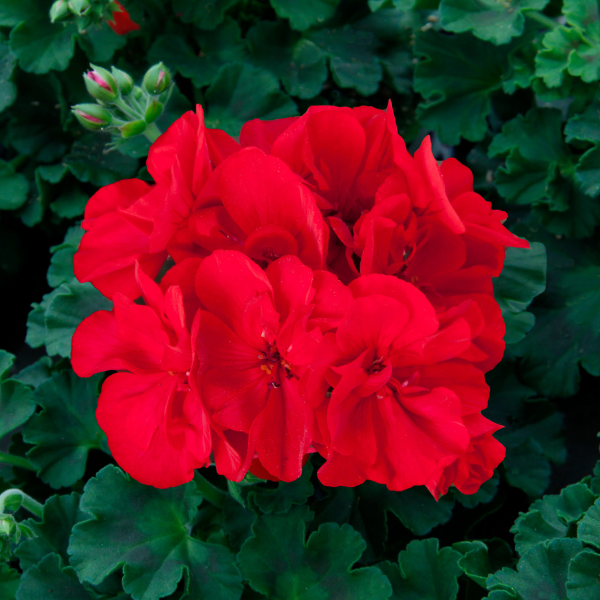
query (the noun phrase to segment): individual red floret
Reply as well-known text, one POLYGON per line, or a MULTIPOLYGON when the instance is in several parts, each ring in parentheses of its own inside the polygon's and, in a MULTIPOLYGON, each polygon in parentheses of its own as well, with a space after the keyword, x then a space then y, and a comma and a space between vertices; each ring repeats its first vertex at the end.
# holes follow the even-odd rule
MULTIPOLYGON (((234 478, 241 479, 255 454, 264 468, 277 479, 292 481, 300 476, 304 457, 310 449, 312 416, 310 407, 299 392, 299 381, 307 369, 325 330, 335 327, 340 320, 351 297, 350 293, 332 274, 314 273, 295 256, 287 256, 272 262, 265 272, 241 252, 218 250, 203 261, 198 270, 196 288, 203 307, 194 342, 199 368, 194 375, 212 421, 223 430, 222 440, 228 443, 224 457, 230 460, 232 445, 236 453, 231 463, 244 466, 234 478), (239 443, 247 444, 247 450, 239 443)), ((227 472, 231 465, 219 466, 218 443, 215 447, 215 461, 219 472, 227 472)))
POLYGON ((156 277, 167 256, 165 249, 154 252, 150 250, 150 238, 153 227, 152 216, 141 211, 137 214, 131 214, 127 209, 145 197, 153 189, 147 183, 136 179, 118 181, 100 189, 88 202, 82 227, 86 230, 73 261, 75 275, 80 282, 90 282, 106 297, 111 298, 117 291, 133 299, 141 294, 134 275, 135 265, 139 264, 142 271, 152 278, 156 277))
POLYGON ((197 246, 208 252, 218 249, 228 249, 241 251, 265 267, 280 256, 297 255, 304 263, 314 269, 323 269, 326 257, 328 229, 318 209, 313 195, 297 176, 280 159, 266 155, 257 148, 245 148, 229 157, 216 170, 204 196, 199 199, 199 206, 190 217, 189 234, 197 246))
POLYGON ((161 488, 179 485, 191 480, 195 469, 208 464, 211 450, 211 429, 201 400, 190 387, 188 380, 193 357, 184 311, 182 294, 178 286, 170 286, 164 295, 155 283, 137 267, 135 275, 146 305, 136 304, 123 294, 115 293, 113 297, 114 307, 113 311, 99 311, 86 318, 78 327, 72 340, 72 365, 76 373, 82 377, 109 370, 121 371, 108 377, 102 387, 96 414, 100 426, 106 434, 111 452, 118 464, 138 481, 161 488))
POLYGON ((386 484, 391 490, 401 490, 426 483, 437 473, 467 452, 471 437, 463 416, 479 412, 487 405, 488 391, 482 372, 458 358, 471 345, 471 330, 465 319, 460 317, 440 323, 434 309, 423 294, 410 284, 391 276, 372 275, 356 279, 350 286, 355 298, 336 332, 326 334, 316 353, 306 380, 306 394, 314 408, 317 421, 314 446, 328 459, 318 474, 324 484, 334 486, 355 486, 368 479, 386 484))
POLYGON ((154 279, 168 256, 167 248, 176 260, 209 254, 197 247, 190 253, 189 248, 194 245, 186 236, 187 223, 197 195, 210 176, 214 168, 240 146, 224 132, 205 128, 202 108, 198 105, 196 113, 188 112, 175 122, 151 147, 147 165, 149 172, 157 183, 153 187, 140 180, 126 180, 104 187, 87 204, 83 226, 87 231, 74 258, 75 273, 79 281, 89 281, 108 298, 118 291, 133 299, 139 296, 139 289, 133 275, 133 265, 137 261, 144 272, 154 279))

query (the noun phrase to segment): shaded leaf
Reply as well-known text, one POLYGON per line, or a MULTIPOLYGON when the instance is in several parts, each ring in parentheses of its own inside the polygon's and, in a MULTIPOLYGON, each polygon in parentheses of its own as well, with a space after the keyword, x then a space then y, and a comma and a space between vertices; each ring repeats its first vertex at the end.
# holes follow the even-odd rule
POLYGON ((576 179, 581 185, 584 192, 590 196, 598 196, 600 189, 600 146, 595 146, 581 156, 576 168, 576 179))
POLYGON ((52 70, 62 71, 66 69, 73 55, 76 32, 76 26, 72 23, 51 23, 47 15, 37 18, 30 18, 20 23, 10 32, 10 48, 19 61, 19 66, 25 71, 41 74, 46 73, 52 70))
POLYGON ((509 568, 505 568, 490 576, 487 583, 489 590, 497 589, 504 590, 518 594, 524 599, 535 598, 554 598, 558 600, 567 598, 566 583, 569 563, 582 549, 582 543, 575 539, 557 539, 546 543, 537 545, 528 552, 519 560, 516 571, 509 568))
POLYGON ((60 244, 49 249, 52 254, 49 268, 47 274, 47 280, 49 285, 54 288, 63 283, 68 283, 74 278, 73 263, 73 257, 79 246, 81 240, 85 231, 78 225, 68 229, 64 241, 60 244))
POLYGON ((211 30, 215 28, 223 21, 225 12, 231 7, 238 3, 240 0, 197 0, 193 2, 186 0, 173 0, 173 7, 174 11, 184 23, 194 23, 198 28, 206 30, 211 30))
POLYGON ((0 563, 0 596, 5 600, 15 600, 20 581, 20 573, 15 569, 10 568, 7 563, 0 563))
POLYGON ((23 431, 23 437, 26 442, 35 446, 26 454, 38 471, 38 476, 53 488, 67 487, 72 485, 84 475, 89 449, 100 448, 103 434, 98 425, 95 416, 99 383, 102 376, 81 379, 70 370, 54 375, 35 390, 35 401, 43 408, 27 424, 23 431))
POLYGON ((25 540, 16 549, 15 554, 19 559, 20 568, 25 571, 39 563, 48 554, 57 553, 62 559, 64 565, 68 564, 67 550, 72 528, 75 524, 87 518, 79 509, 80 495, 72 492, 70 495, 52 496, 45 502, 41 522, 36 519, 27 519, 24 523, 32 529, 36 537, 25 540))
POLYGON ((328 74, 325 56, 319 47, 312 42, 289 30, 284 23, 274 23, 263 21, 251 29, 247 34, 246 39, 249 45, 253 63, 257 66, 268 70, 275 74, 282 82, 285 89, 289 94, 305 99, 314 97, 320 92, 328 74))
POLYGON ((507 248, 504 265, 501 275, 493 280, 495 298, 500 306, 506 326, 506 331, 504 339, 507 344, 514 343, 523 339, 528 331, 533 327, 535 320, 533 314, 525 311, 533 299, 542 293, 546 286, 546 267, 547 259, 544 245, 538 242, 533 242, 530 249, 507 248))
POLYGON ((30 568, 22 577, 18 593, 18 600, 66 600, 90 600, 94 597, 81 585, 72 567, 61 568, 61 558, 55 554, 49 554, 37 565, 30 568))
POLYGON ((549 495, 534 502, 527 513, 522 513, 517 519, 511 530, 515 534, 515 545, 517 550, 521 555, 538 544, 554 539, 566 537, 570 524, 578 521, 594 503, 595 496, 585 484, 579 483, 565 487, 559 495, 549 495))
POLYGON ((445 30, 459 33, 471 30, 478 38, 491 41, 495 44, 503 44, 509 42, 512 37, 522 35, 525 21, 524 13, 528 10, 542 10, 550 0, 519 0, 511 3, 509 7, 494 0, 442 0, 440 4, 441 25, 445 30))
POLYGON ((586 548, 574 558, 570 563, 568 577, 566 585, 569 600, 589 600, 595 598, 600 597, 600 554, 586 548))
POLYGON ((9 45, 4 40, 0 40, 0 112, 13 104, 17 94, 17 89, 15 85, 11 80, 16 63, 16 58, 10 50, 9 45))
POLYGON ((125 178, 131 178, 136 174, 138 167, 137 160, 122 155, 114 151, 106 151, 106 144, 110 138, 96 134, 89 134, 74 143, 69 154, 63 158, 63 163, 76 178, 83 182, 90 182, 97 186, 104 186, 125 178))
POLYGON ((393 591, 391 598, 395 600, 454 600, 458 592, 458 585, 457 578, 463 573, 457 562, 461 557, 459 552, 447 547, 440 550, 438 540, 434 538, 423 540, 415 540, 409 543, 404 551, 400 552, 398 560, 398 566, 388 561, 377 565, 391 582, 393 591))
POLYGON ((231 64, 221 68, 218 75, 206 93, 206 125, 215 128, 220 128, 232 135, 239 135, 242 125, 247 121, 255 118, 266 119, 274 119, 296 115, 296 106, 290 98, 280 90, 277 78, 269 72, 262 69, 254 68, 246 64, 231 64))
POLYGON ((578 539, 600 550, 600 497, 587 512, 579 524, 577 532, 578 539))
POLYGON ((20 208, 27 200, 29 189, 29 184, 25 176, 19 173, 15 173, 14 169, 10 164, 0 160, 0 210, 14 210, 20 208))
POLYGON ((341 0, 306 0, 302 2, 298 2, 294 0, 269 0, 272 6, 279 17, 289 19, 291 27, 299 31, 303 31, 316 24, 321 24, 332 16, 341 0))
POLYGON ((365 543, 361 536, 348 525, 339 526, 333 523, 324 524, 305 541, 305 521, 308 515, 307 507, 296 507, 286 515, 266 515, 257 519, 253 527, 253 536, 245 542, 237 558, 244 576, 248 579, 253 589, 271 599, 286 600, 293 598, 300 600, 315 600, 326 597, 353 600, 382 600, 391 596, 389 583, 376 568, 351 569, 352 565, 360 558, 365 548, 365 543))
POLYGON ((425 58, 415 67, 414 88, 426 101, 418 106, 417 115, 421 123, 426 127, 436 131, 444 143, 452 145, 458 144, 461 136, 471 141, 477 141, 483 138, 488 129, 486 118, 491 110, 490 95, 502 87, 502 77, 507 64, 507 50, 498 48, 491 44, 480 40, 468 34, 458 34, 450 37, 433 31, 427 31, 417 36, 415 52, 425 58))
POLYGON ((86 484, 80 507, 91 515, 91 519, 75 525, 69 547, 71 562, 81 580, 97 585, 117 568, 123 565, 123 588, 136 600, 153 600, 173 593, 183 575, 186 579, 186 588, 191 598, 210 598, 214 600, 237 600, 242 592, 241 579, 237 571, 232 553, 223 546, 206 543, 190 536, 187 525, 194 517, 201 499, 193 483, 162 490, 136 483, 115 466, 107 466, 86 484))
POLYGON ((318 46, 329 59, 329 64, 334 81, 342 88, 350 88, 355 90, 363 96, 374 94, 377 90, 383 75, 382 68, 377 58, 376 52, 378 45, 378 40, 371 32, 352 29, 348 24, 340 28, 332 29, 321 29, 307 36, 317 46, 318 46))

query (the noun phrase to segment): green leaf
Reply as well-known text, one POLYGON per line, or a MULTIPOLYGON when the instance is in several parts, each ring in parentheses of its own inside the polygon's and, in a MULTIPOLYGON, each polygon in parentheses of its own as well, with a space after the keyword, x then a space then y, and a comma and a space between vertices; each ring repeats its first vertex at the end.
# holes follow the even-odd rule
POLYGON ((89 449, 101 448, 102 434, 95 417, 99 383, 102 376, 81 379, 71 371, 64 371, 41 384, 35 391, 35 401, 42 407, 42 411, 29 420, 23 431, 24 441, 35 446, 26 454, 32 463, 38 470, 38 477, 55 489, 71 486, 84 475, 89 449))
POLYGON ((293 505, 304 504, 313 493, 314 489, 310 481, 313 469, 312 465, 309 461, 304 467, 301 476, 296 480, 292 482, 279 482, 278 486, 274 489, 269 489, 258 487, 252 487, 248 494, 259 509, 265 514, 275 513, 276 514, 285 514, 290 510, 293 505))
POLYGON ((43 74, 53 70, 62 71, 66 69, 73 55, 76 30, 74 23, 51 23, 47 15, 40 18, 30 18, 20 23, 10 32, 10 48, 19 61, 19 65, 24 71, 43 74))
POLYGON ((8 376, 13 364, 14 364, 15 359, 14 355, 4 350, 0 350, 0 381, 4 380, 8 376))
POLYGON ((325 55, 312 41, 302 38, 299 34, 290 31, 284 22, 275 23, 263 21, 248 31, 246 38, 249 46, 253 63, 257 66, 268 70, 275 74, 282 82, 285 89, 289 94, 304 99, 312 98, 320 93, 328 74, 325 55))
POLYGON ((433 31, 427 31, 417 35, 415 52, 425 58, 415 67, 414 89, 422 95, 426 101, 418 106, 417 115, 423 126, 436 131, 444 143, 454 145, 459 143, 461 136, 471 141, 480 141, 488 130, 486 119, 491 110, 490 95, 502 87, 502 77, 507 65, 507 49, 500 49, 469 34, 458 34, 450 37, 433 31))
POLYGON ((0 563, 0 596, 5 600, 15 600, 17 591, 20 583, 20 573, 15 569, 10 568, 7 563, 0 563))
POLYGON ((518 0, 507 6, 494 0, 443 0, 440 4, 441 25, 445 30, 459 33, 467 31, 471 31, 480 39, 491 41, 497 45, 509 42, 512 37, 522 35, 524 28, 526 10, 542 10, 549 0, 518 0))
POLYGON ((0 210, 14 210, 20 208, 27 200, 29 189, 29 184, 27 178, 23 175, 15 172, 13 168, 10 164, 0 160, 0 210))
POLYGON ((549 485, 551 472, 550 465, 543 455, 543 450, 536 440, 529 438, 520 444, 513 446, 503 462, 506 478, 510 485, 520 488, 531 497, 540 496, 549 485))
POLYGON ((42 358, 20 371, 15 375, 12 378, 36 389, 42 382, 51 377, 53 363, 51 358, 47 356, 43 356, 42 358))
POLYGON ((458 585, 457 578, 463 573, 457 562, 461 557, 459 552, 447 547, 440 550, 438 540, 434 538, 422 540, 414 540, 407 545, 406 550, 399 553, 398 566, 388 561, 377 565, 391 582, 393 591, 392 600, 454 600, 458 592, 458 585))
POLYGON ((269 0, 272 6, 279 17, 290 20, 291 27, 299 31, 303 31, 311 27, 316 24, 321 24, 332 16, 341 0, 305 0, 301 3, 294 0, 269 0))
POLYGON ((36 537, 22 541, 14 553, 19 559, 20 568, 25 571, 39 563, 47 555, 53 553, 60 555, 64 564, 68 564, 67 550, 72 528, 75 524, 87 518, 87 516, 79 510, 80 495, 72 492, 70 495, 52 496, 45 502, 41 521, 34 519, 27 519, 24 523, 32 529, 36 537))
POLYGON ((39 564, 30 568, 22 577, 18 593, 18 600, 66 600, 90 600, 94 597, 81 585, 72 567, 61 568, 61 558, 55 554, 49 554, 39 564))
POLYGON ((585 484, 579 483, 565 487, 559 495, 548 495, 534 502, 527 513, 522 513, 517 519, 511 530, 515 534, 515 545, 518 552, 522 555, 538 544, 554 539, 566 537, 570 524, 578 521, 594 503, 595 496, 585 484))
POLYGON ((60 218, 64 218, 71 219, 80 216, 84 214, 85 207, 89 198, 89 194, 82 192, 81 188, 76 184, 71 183, 63 188, 59 197, 50 203, 50 209, 54 214, 60 218))
POLYGON ((582 155, 576 168, 576 179, 581 185, 584 192, 590 196, 598 196, 600 189, 600 146, 595 146, 582 155))
POLYGON ((587 512, 579 524, 577 532, 577 537, 582 541, 600 550, 600 497, 587 512))
POLYGON ((548 231, 557 235, 578 239, 590 237, 600 223, 600 203, 597 198, 593 199, 582 191, 578 185, 574 185, 573 180, 566 180, 559 178, 551 182, 549 187, 551 196, 557 201, 556 210, 550 205, 542 204, 534 205, 532 211, 548 231), (568 202, 568 206, 562 207, 562 201, 568 202))
POLYGON ((87 28, 84 33, 80 32, 77 38, 80 46, 86 54, 89 61, 95 63, 104 63, 110 61, 115 51, 125 46, 127 40, 126 36, 117 35, 104 20, 101 24, 87 28))
POLYGON ((64 283, 68 283, 74 278, 73 263, 73 257, 79 246, 81 240, 85 232, 81 226, 77 225, 68 229, 63 242, 50 248, 52 255, 47 275, 47 280, 49 285, 54 288, 64 283))
POLYGON ((495 298, 500 306, 506 326, 505 342, 509 344, 520 341, 533 326, 536 318, 532 314, 525 311, 533 299, 544 291, 546 286, 546 270, 547 260, 545 246, 538 242, 533 242, 530 249, 507 248, 504 265, 501 276, 493 280, 495 298))
POLYGON ((246 64, 231 64, 221 68, 218 75, 205 94, 206 104, 206 125, 215 128, 220 128, 232 135, 239 135, 242 125, 247 121, 255 118, 266 119, 274 119, 296 115, 296 106, 290 98, 280 90, 277 78, 267 71, 252 67, 246 64))
POLYGON ((11 379, 7 379, 0 382, 0 439, 20 425, 27 421, 35 410, 35 404, 32 390, 27 386, 20 382, 11 379))
POLYGON ((305 521, 308 515, 308 507, 295 507, 286 515, 267 515, 257 519, 253 527, 253 536, 245 542, 237 558, 243 574, 253 589, 273 600, 315 600, 334 597, 339 600, 384 600, 390 596, 390 584, 376 568, 351 569, 352 565, 360 559, 366 545, 361 536, 348 525, 339 526, 333 523, 324 524, 305 541, 305 521))
POLYGON ((573 265, 572 260, 567 260, 566 264, 553 266, 553 261, 549 261, 550 266, 547 293, 540 297, 545 300, 533 311, 536 316, 536 326, 517 348, 519 355, 523 356, 522 369, 524 375, 540 392, 549 396, 567 397, 575 394, 580 380, 579 365, 595 376, 600 375, 600 351, 598 342, 600 338, 600 266, 594 265, 585 266, 573 265))
POLYGON ((383 71, 376 54, 378 43, 377 37, 370 32, 352 29, 348 24, 340 28, 332 29, 321 29, 306 36, 329 58, 329 63, 333 78, 336 84, 342 88, 350 88, 356 90, 360 95, 367 96, 376 93, 383 75, 383 71))
POLYGON ((215 31, 201 32, 197 35, 197 41, 201 49, 200 53, 191 48, 181 35, 167 34, 159 36, 150 49, 149 54, 150 63, 162 61, 170 68, 184 76, 191 79, 195 87, 202 87, 211 83, 217 75, 220 67, 229 62, 243 62, 246 58, 248 52, 246 46, 241 39, 241 33, 239 24, 227 17, 215 31))
POLYGON ((517 565, 517 571, 508 568, 504 568, 490 577, 487 583, 489 590, 497 589, 511 591, 523 599, 544 598, 560 600, 567 600, 566 583, 569 563, 582 549, 582 543, 575 539, 556 539, 556 540, 535 546, 520 559, 517 565))
POLYGON ((487 544, 480 541, 464 541, 454 543, 452 547, 463 555, 458 562, 458 565, 468 577, 482 587, 486 588, 487 577, 492 573, 500 568, 507 566, 513 563, 513 558, 511 549, 504 540, 497 539, 487 540, 487 544))
POLYGON ((47 10, 51 7, 49 2, 46 7, 40 0, 3 0, 0 4, 0 26, 12 27, 34 15, 39 16, 43 14, 47 14, 47 10))
POLYGON ((576 556, 570 563, 568 577, 566 585, 569 600, 588 600, 600 597, 600 579, 598 575, 600 572, 600 554, 589 549, 585 549, 576 556))
POLYGON ((58 355, 69 358, 71 350, 71 339, 75 330, 81 321, 97 310, 108 310, 112 309, 112 304, 89 283, 80 283, 75 280, 67 284, 62 284, 49 295, 44 315, 45 330, 44 341, 49 356, 58 355))
POLYGON ((570 142, 574 140, 582 140, 592 142, 600 142, 600 99, 595 99, 593 103, 589 105, 583 113, 577 114, 570 118, 565 127, 566 142, 570 142))
POLYGON ((573 29, 565 27, 559 27, 545 34, 542 43, 544 47, 536 56, 535 62, 536 66, 536 75, 542 78, 545 84, 551 88, 560 86, 563 82, 565 72, 568 66, 569 56, 573 49, 584 42, 582 34, 578 29, 573 29))
POLYGON ((554 462, 564 462, 566 455, 562 427, 562 418, 553 403, 535 397, 535 390, 521 384, 516 375, 514 364, 505 360, 486 376, 491 392, 489 404, 485 414, 491 420, 505 427, 494 435, 506 448, 506 457, 504 465, 504 472, 509 484, 522 489, 532 496, 540 496, 549 484, 550 469, 548 458, 554 462))
POLYGON ((506 166, 499 169, 496 174, 497 191, 510 202, 518 204, 529 204, 539 202, 545 202, 555 209, 564 211, 567 207, 565 199, 551 193, 550 183, 556 176, 556 168, 568 163, 572 159, 561 134, 562 114, 559 109, 539 108, 532 108, 525 117, 520 115, 503 125, 502 132, 495 136, 488 150, 490 156, 508 155, 506 166))
POLYGON ((74 526, 69 548, 70 560, 81 580, 97 585, 118 567, 123 566, 123 588, 136 600, 155 600, 174 592, 180 579, 185 576, 189 598, 209 598, 213 600, 237 600, 242 592, 241 579, 236 568, 233 554, 223 546, 206 543, 190 536, 188 526, 196 514, 200 498, 193 483, 162 490, 136 483, 115 466, 107 466, 86 484, 80 508, 94 517, 74 526))
POLYGON ((225 12, 230 8, 238 3, 241 0, 197 0, 193 2, 186 0, 173 0, 173 7, 174 11, 184 23, 193 23, 199 28, 205 30, 210 30, 214 29, 223 21, 225 12))
POLYGON ((11 80, 16 64, 16 58, 10 50, 9 46, 4 40, 0 40, 0 112, 13 104, 17 94, 17 89, 15 85, 11 80))
POLYGON ((384 71, 384 79, 398 94, 409 95, 412 93, 413 81, 413 66, 412 54, 406 51, 405 45, 400 45, 385 52, 381 54, 379 58, 384 71))
POLYGON ((558 27, 545 35, 543 41, 544 50, 537 55, 536 62, 536 74, 544 78, 544 82, 550 87, 561 86, 564 73, 567 69, 570 75, 582 78, 584 82, 592 83, 596 81, 600 75, 600 19, 599 8, 596 0, 565 0, 563 10, 566 22, 570 27, 558 27))
POLYGON ((111 184, 121 179, 134 177, 138 169, 138 161, 132 158, 124 156, 114 151, 106 151, 106 145, 111 138, 93 133, 85 136, 80 140, 74 142, 70 153, 63 158, 63 163, 76 178, 83 182, 89 182, 99 187, 111 184))

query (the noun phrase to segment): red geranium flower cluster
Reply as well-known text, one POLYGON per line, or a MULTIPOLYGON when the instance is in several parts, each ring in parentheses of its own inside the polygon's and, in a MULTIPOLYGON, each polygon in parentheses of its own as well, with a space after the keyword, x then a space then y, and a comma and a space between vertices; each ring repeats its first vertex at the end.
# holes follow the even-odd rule
POLYGON ((116 369, 103 385, 96 414, 117 462, 138 481, 162 488, 190 481, 196 468, 213 463, 228 479, 239 480, 249 471, 263 478, 288 481, 298 478, 308 454, 316 451, 326 460, 318 475, 326 486, 355 486, 368 479, 398 490, 425 484, 436 498, 453 484, 464 493, 474 493, 504 457, 504 447, 492 437, 499 427, 481 415, 490 393, 483 375, 503 357, 504 322, 493 295, 492 278, 501 274, 506 246, 528 247, 501 225, 506 217, 472 190, 472 172, 453 158, 437 164, 427 137, 413 158, 397 132, 393 112, 364 107, 353 108, 311 107, 303 117, 245 124, 239 143, 222 131, 205 127, 201 107, 180 117, 152 146, 146 165, 156 184, 130 179, 102 188, 88 203, 83 224, 86 231, 74 262, 77 279, 90 282, 114 303, 114 310, 96 312, 81 323, 73 338, 72 366, 80 376, 116 369))

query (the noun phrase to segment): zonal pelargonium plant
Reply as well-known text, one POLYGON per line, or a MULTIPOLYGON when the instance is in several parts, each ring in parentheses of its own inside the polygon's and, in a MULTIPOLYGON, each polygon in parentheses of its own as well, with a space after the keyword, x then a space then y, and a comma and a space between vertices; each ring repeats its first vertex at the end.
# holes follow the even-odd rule
POLYGON ((102 188, 87 203, 83 227, 86 231, 73 263, 78 280, 91 283, 115 305, 112 311, 97 311, 80 324, 72 340, 72 367, 80 377, 115 369, 103 384, 96 415, 117 463, 138 481, 161 489, 191 481, 195 469, 212 464, 230 480, 239 481, 249 472, 263 479, 296 481, 309 454, 316 452, 326 459, 317 476, 327 486, 355 486, 369 479, 396 491, 425 484, 437 500, 452 484, 465 494, 475 493, 504 458, 504 448, 492 435, 501 427, 481 415, 490 394, 484 376, 503 356, 505 326, 491 284, 503 268, 505 247, 529 247, 501 224, 507 216, 473 191, 471 171, 452 157, 438 165, 427 137, 413 158, 398 134, 391 105, 386 110, 313 106, 302 117, 246 123, 237 142, 222 130, 205 128, 202 107, 179 118, 151 147, 146 165, 155 185, 131 178, 102 188))

